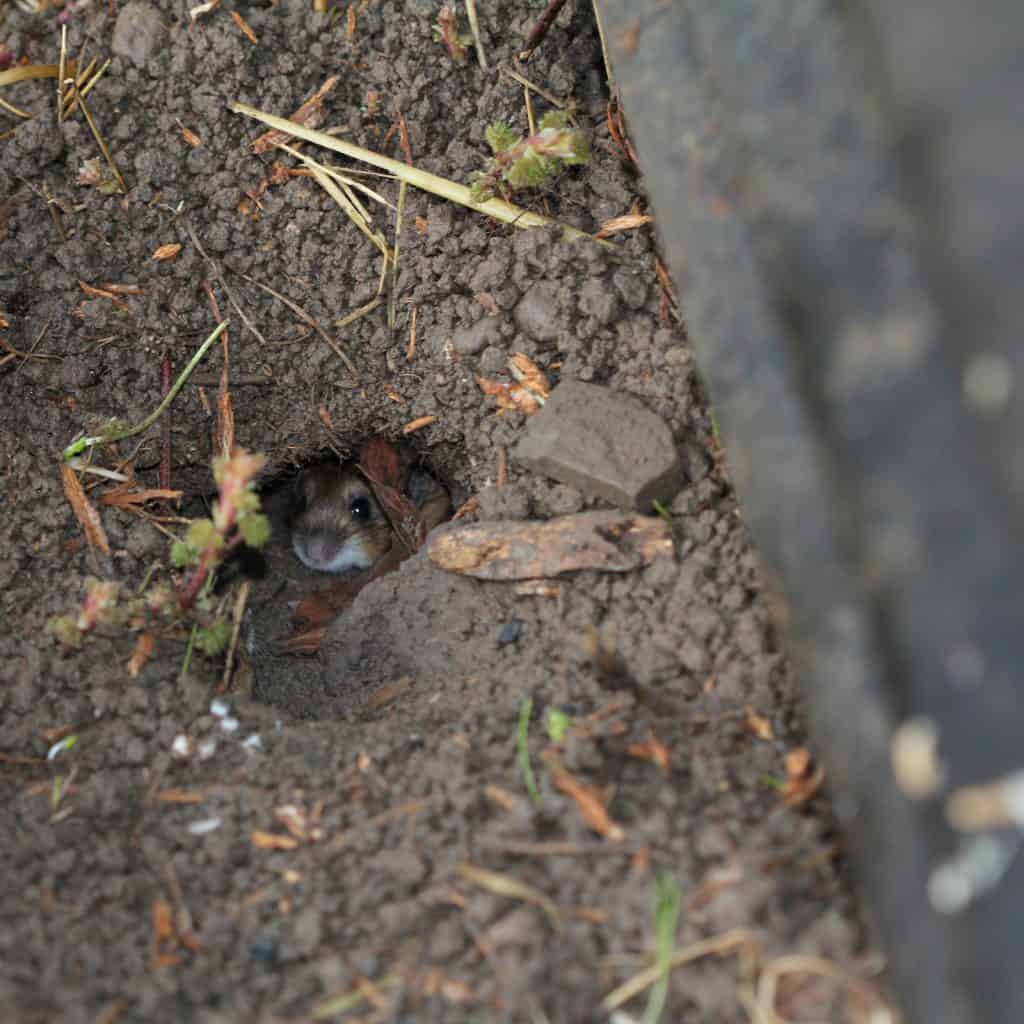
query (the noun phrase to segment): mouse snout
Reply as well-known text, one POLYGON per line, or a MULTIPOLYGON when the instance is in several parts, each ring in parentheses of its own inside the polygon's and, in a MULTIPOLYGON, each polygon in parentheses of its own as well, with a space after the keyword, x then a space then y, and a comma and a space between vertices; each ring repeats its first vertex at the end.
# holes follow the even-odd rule
POLYGON ((293 537, 293 550, 302 563, 312 569, 323 572, 337 573, 370 568, 379 552, 373 550, 360 536, 352 536, 343 540, 335 533, 328 531, 296 531, 293 537))

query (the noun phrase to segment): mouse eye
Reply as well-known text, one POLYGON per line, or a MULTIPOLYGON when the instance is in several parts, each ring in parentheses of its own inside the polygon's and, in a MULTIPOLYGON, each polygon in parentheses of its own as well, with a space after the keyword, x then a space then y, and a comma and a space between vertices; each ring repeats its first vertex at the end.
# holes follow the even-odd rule
POLYGON ((354 520, 367 521, 371 516, 371 506, 369 500, 365 497, 354 498, 350 505, 350 511, 351 515, 354 520))

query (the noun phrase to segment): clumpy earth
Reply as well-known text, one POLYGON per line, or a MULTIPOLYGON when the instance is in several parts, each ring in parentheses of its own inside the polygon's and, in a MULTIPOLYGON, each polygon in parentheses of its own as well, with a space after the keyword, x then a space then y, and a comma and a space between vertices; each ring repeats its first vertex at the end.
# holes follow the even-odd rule
MULTIPOLYGON (((80 114, 58 126, 51 80, 4 88, 4 98, 35 115, 26 123, 4 112, 0 171, 0 339, 21 354, 0 365, 0 582, 6 628, 0 636, 0 858, 0 1017, 6 1021, 591 1021, 606 1018, 602 998, 653 961, 658 880, 673 879, 681 896, 675 948, 744 928, 762 949, 761 969, 783 954, 811 953, 862 979, 880 970, 823 791, 789 807, 781 798, 787 755, 809 743, 777 620, 737 505, 682 325, 672 319, 659 291, 650 226, 617 236, 618 251, 564 239, 559 228, 519 231, 412 189, 405 202, 393 330, 383 304, 350 324, 342 321, 376 296, 381 255, 310 177, 270 174, 294 158, 249 149, 262 127, 227 110, 235 99, 286 116, 333 74, 322 128, 401 159, 400 113, 416 165, 463 183, 485 162, 484 126, 498 119, 526 128, 523 89, 493 68, 510 62, 541 6, 517 0, 478 3, 489 70, 453 63, 431 33, 437 5, 364 0, 317 15, 301 2, 239 7, 255 44, 222 8, 190 20, 183 5, 85 2, 66 8, 70 51, 113 57, 88 104, 130 188, 126 197, 96 185, 96 143, 80 114), (511 454, 527 420, 483 395, 476 377, 508 381, 507 356, 524 351, 555 381, 578 379, 634 396, 666 423, 680 452, 686 483, 669 505, 676 554, 624 576, 585 571, 532 591, 445 574, 421 553, 365 589, 313 658, 280 657, 274 644, 288 631, 290 593, 321 584, 295 561, 279 528, 252 585, 239 669, 217 705, 224 660, 195 655, 184 673, 184 643, 162 638, 137 677, 128 675, 134 637, 108 629, 68 653, 47 634, 47 622, 80 603, 91 574, 139 588, 168 564, 168 538, 151 522, 112 507, 101 510, 112 556, 90 549, 60 487, 60 450, 96 420, 140 421, 159 402, 164 354, 178 372, 215 324, 204 281, 228 319, 236 440, 266 455, 268 502, 300 464, 435 416, 407 441, 461 502, 476 497, 479 519, 544 519, 601 503, 519 464, 511 454), (622 838, 594 832, 557 765, 605 807, 622 838), (359 378, 300 316, 255 284, 261 282, 297 303, 344 347, 359 378), (532 700, 526 740, 538 792, 532 801, 519 758, 521 710, 532 700), (547 731, 551 711, 567 715, 568 733, 556 744, 547 731), (78 740, 48 761, 46 753, 64 730, 78 740), (181 244, 175 259, 151 259, 168 244, 181 244)), ((594 147, 591 162, 519 202, 589 232, 643 200, 642 183, 610 145, 601 50, 588 5, 570 3, 524 72, 547 93, 570 100, 594 147)), ((201 515, 211 495, 211 432, 223 352, 217 346, 174 401, 168 420, 93 459, 111 470, 131 460, 141 485, 155 486, 166 422, 180 517, 201 515)), ((662 1019, 728 1023, 748 1019, 750 980, 730 946, 671 972, 662 1019)), ((807 974, 781 978, 775 1009, 788 1020, 866 1020, 872 999, 807 974)), ((39 64, 57 61, 59 30, 51 4, 41 13, 8 6, 1 52, 39 64)), ((367 198, 377 225, 391 242, 394 215, 367 198)), ((620 1008, 618 1021, 640 1019, 647 989, 620 1008)), ((367 179, 393 203, 395 184, 367 179)), ((108 484, 85 475, 95 498, 108 484)))

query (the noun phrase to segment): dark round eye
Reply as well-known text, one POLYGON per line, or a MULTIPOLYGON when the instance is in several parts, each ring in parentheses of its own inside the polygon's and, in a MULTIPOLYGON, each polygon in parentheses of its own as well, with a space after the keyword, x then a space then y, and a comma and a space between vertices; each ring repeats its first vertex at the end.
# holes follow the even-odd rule
POLYGON ((350 505, 350 512, 353 519, 364 521, 368 520, 371 516, 372 509, 369 500, 365 497, 360 497, 353 499, 350 505))

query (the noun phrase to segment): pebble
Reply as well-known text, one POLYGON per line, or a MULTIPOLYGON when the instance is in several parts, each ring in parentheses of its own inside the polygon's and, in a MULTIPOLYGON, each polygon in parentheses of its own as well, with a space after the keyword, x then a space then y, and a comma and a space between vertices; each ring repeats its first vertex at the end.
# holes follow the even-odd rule
POLYGON ((159 11, 154 5, 144 0, 133 0, 120 11, 115 24, 111 46, 114 53, 131 61, 138 66, 144 66, 158 51, 164 43, 167 31, 159 11))
POLYGON ((654 499, 668 505, 682 485, 682 470, 672 436, 666 424, 634 398, 600 386, 565 380, 554 390, 541 411, 531 417, 513 453, 519 463, 576 488, 585 495, 607 499, 617 505, 650 511, 654 499))
POLYGON ((497 318, 485 317, 476 323, 469 326, 459 328, 452 334, 452 344, 455 351, 462 355, 474 355, 490 345, 501 345, 501 334, 500 323, 497 318))
POLYGON ((532 285, 515 307, 514 316, 518 327, 531 338, 537 341, 556 341, 561 335, 561 322, 557 283, 550 281, 539 281, 532 285))

